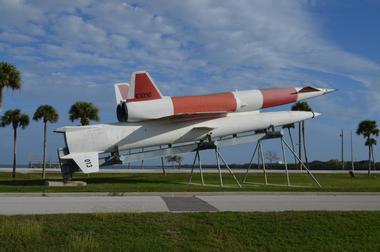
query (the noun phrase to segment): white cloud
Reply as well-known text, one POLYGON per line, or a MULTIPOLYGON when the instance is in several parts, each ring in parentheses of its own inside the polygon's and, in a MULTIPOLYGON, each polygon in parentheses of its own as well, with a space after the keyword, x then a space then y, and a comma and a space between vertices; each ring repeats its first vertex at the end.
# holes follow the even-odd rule
POLYGON ((36 40, 33 37, 21 34, 14 32, 13 33, 9 32, 1 32, 0 35, 0 41, 6 42, 14 44, 22 44, 32 42, 36 40))

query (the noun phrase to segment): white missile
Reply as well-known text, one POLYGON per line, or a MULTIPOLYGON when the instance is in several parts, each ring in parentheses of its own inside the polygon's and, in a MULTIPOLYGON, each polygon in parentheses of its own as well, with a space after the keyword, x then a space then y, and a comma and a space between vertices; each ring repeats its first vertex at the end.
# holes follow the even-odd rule
POLYGON ((279 126, 306 120, 319 115, 318 113, 309 112, 293 111, 273 112, 261 113, 257 111, 251 112, 229 113, 224 116, 213 118, 201 118, 193 119, 186 118, 164 119, 130 123, 103 124, 88 126, 67 126, 56 130, 56 132, 64 133, 67 147, 69 154, 61 158, 64 159, 73 159, 76 163, 85 173, 96 172, 99 170, 98 155, 105 152, 116 152, 129 149, 138 148, 143 148, 160 145, 169 144, 175 144, 205 140, 210 137, 215 138, 239 133, 265 129, 272 126, 279 126))

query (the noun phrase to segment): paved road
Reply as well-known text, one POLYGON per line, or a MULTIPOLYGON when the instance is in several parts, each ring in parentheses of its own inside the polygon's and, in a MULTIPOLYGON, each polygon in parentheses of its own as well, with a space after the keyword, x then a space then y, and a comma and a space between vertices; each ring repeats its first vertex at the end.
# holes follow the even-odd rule
POLYGON ((375 210, 380 211, 380 194, 376 193, 353 193, 355 194, 343 193, 339 194, 333 193, 312 193, 252 194, 245 193, 243 194, 200 194, 198 195, 162 194, 148 195, 144 194, 140 195, 116 196, 81 196, 79 193, 74 196, 65 195, 55 196, 9 196, 11 195, 0 196, 0 215, 33 214, 70 213, 111 212, 195 212, 237 211, 280 211, 339 210, 346 211, 369 210, 375 210))

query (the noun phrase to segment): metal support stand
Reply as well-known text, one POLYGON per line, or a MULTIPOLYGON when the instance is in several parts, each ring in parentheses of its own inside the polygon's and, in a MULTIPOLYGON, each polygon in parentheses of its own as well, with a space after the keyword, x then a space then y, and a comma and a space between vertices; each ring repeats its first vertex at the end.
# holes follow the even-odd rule
MULTIPOLYGON (((165 168, 164 157, 161 157, 161 165, 162 171, 164 176, 166 176, 166 172, 165 168)), ((161 151, 162 147, 160 144, 160 149, 161 151)))
POLYGON ((203 174, 202 166, 200 157, 199 150, 197 150, 195 155, 192 167, 191 172, 188 183, 190 184, 192 181, 193 174, 196 161, 198 161, 198 164, 200 172, 201 181, 202 185, 204 185, 204 181, 203 174))
POLYGON ((283 158, 283 161, 285 166, 287 181, 287 186, 290 186, 290 182, 288 168, 285 152, 284 145, 284 141, 282 137, 281 142, 281 146, 283 158))
POLYGON ((219 172, 220 186, 223 187, 223 182, 222 175, 221 171, 220 162, 219 156, 217 151, 215 147, 215 153, 217 165, 218 171, 219 172))
POLYGON ((259 146, 259 141, 256 145, 250 160, 249 165, 247 168, 247 170, 243 180, 243 183, 245 183, 249 172, 250 167, 251 168, 253 161, 253 160, 255 156, 259 146))
POLYGON ((264 177, 266 186, 268 183, 266 170, 265 163, 264 154, 261 142, 261 139, 259 142, 259 151, 261 159, 261 163, 263 168, 264 177))
POLYGON ((73 174, 74 172, 79 170, 79 168, 73 160, 67 159, 62 159, 60 158, 68 154, 68 150, 65 148, 58 148, 57 151, 59 162, 60 167, 61 169, 61 173, 63 178, 63 182, 65 183, 71 181, 73 176, 73 174))
POLYGON ((281 144, 282 155, 286 173, 287 182, 287 186, 291 186, 290 181, 287 161, 286 158, 284 145, 289 150, 300 163, 302 167, 306 170, 308 174, 320 188, 322 187, 318 181, 311 172, 308 167, 304 164, 300 158, 295 152, 287 143, 284 139, 283 134, 280 134, 280 135, 264 138, 263 139, 258 141, 251 157, 250 162, 243 180, 243 183, 247 183, 246 181, 250 170, 252 166, 252 163, 257 152, 258 160, 258 167, 260 167, 260 162, 262 165, 264 174, 265 184, 266 185, 268 185, 267 175, 266 171, 262 145, 262 140, 274 138, 280 138, 281 144))
MULTIPOLYGON (((308 175, 313 179, 318 186, 319 188, 323 188, 322 187, 318 181, 306 166, 300 159, 297 155, 296 157, 301 164, 307 171, 308 175)), ((282 139, 282 141, 287 147, 290 151, 292 151, 289 145, 282 139)), ((294 153, 293 153, 294 155, 296 154, 294 153)))
MULTIPOLYGON (((131 164, 132 163, 128 162, 127 167, 127 169, 129 169, 131 164)), ((130 155, 131 154, 131 150, 130 149, 128 154, 130 155)))
POLYGON ((260 139, 257 143, 253 153, 251 157, 250 162, 245 174, 243 181, 243 183, 245 183, 249 173, 249 169, 251 169, 253 160, 257 151, 257 155, 258 159, 257 162, 259 169, 262 165, 264 176, 266 186, 268 183, 266 170, 264 158, 263 149, 262 144, 260 139))
MULTIPOLYGON (((140 169, 143 169, 144 167, 144 158, 143 160, 142 158, 141 163, 140 169)), ((142 148, 142 152, 144 152, 144 148, 142 148)))
MULTIPOLYGON (((217 160, 219 158, 222 160, 229 172, 232 176, 240 188, 242 187, 241 185, 232 171, 228 164, 225 160, 221 154, 219 150, 219 148, 218 146, 215 150, 217 156, 217 160)), ((221 181, 221 186, 223 186, 222 183, 222 179, 221 172, 219 164, 219 161, 217 161, 218 163, 219 172, 221 181)))
MULTIPOLYGON (((238 180, 232 171, 230 167, 226 161, 223 157, 220 152, 220 148, 216 145, 214 149, 215 150, 215 154, 217 165, 218 172, 220 183, 220 187, 224 187, 222 173, 221 165, 221 161, 223 162, 227 169, 234 179, 239 187, 241 188, 242 187, 238 180)), ((188 182, 190 184, 192 181, 195 166, 197 161, 199 166, 201 181, 202 185, 205 185, 204 180, 202 166, 200 156, 200 151, 196 149, 196 153, 194 158, 190 175, 188 182)))

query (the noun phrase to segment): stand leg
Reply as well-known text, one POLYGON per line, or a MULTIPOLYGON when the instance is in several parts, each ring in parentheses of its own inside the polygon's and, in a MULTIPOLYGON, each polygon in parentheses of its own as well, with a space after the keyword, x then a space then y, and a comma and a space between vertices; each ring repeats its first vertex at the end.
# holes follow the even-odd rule
POLYGON ((199 151, 197 151, 194 158, 192 166, 191 172, 188 183, 189 185, 191 183, 194 169, 196 160, 199 153, 197 152, 199 151))
MULTIPOLYGON (((127 167, 128 170, 130 168, 130 164, 132 163, 128 162, 127 167)), ((129 156, 131 154, 131 150, 129 150, 128 154, 129 152, 129 156)))
MULTIPOLYGON (((141 167, 139 168, 143 169, 144 167, 144 160, 141 160, 141 167)), ((142 152, 144 152, 144 148, 142 148, 142 152)))
POLYGON ((223 183, 221 170, 219 157, 218 152, 218 147, 216 147, 215 152, 217 164, 217 169, 218 167, 220 182, 220 186, 223 187, 223 183))
POLYGON ((260 150, 259 148, 262 163, 264 175, 265 181, 266 186, 268 184, 266 171, 264 157, 262 145, 261 141, 259 142, 259 146, 260 150))
POLYGON ((226 167, 230 173, 233 177, 236 182, 240 188, 242 187, 238 180, 237 179, 227 163, 224 159, 223 157, 217 149, 217 154, 226 166, 226 167))
POLYGON ((258 149, 259 144, 257 143, 256 145, 253 153, 250 160, 249 165, 247 168, 246 173, 243 180, 243 183, 245 183, 249 172, 250 167, 251 168, 253 160, 258 149))
POLYGON ((282 136, 281 141, 281 146, 283 158, 283 161, 285 166, 287 181, 287 185, 290 186, 290 182, 288 168, 286 157, 284 147, 283 141, 284 141, 282 136))
MULTIPOLYGON (((167 176, 166 175, 166 171, 165 168, 164 157, 161 157, 161 163, 163 175, 167 176)), ((162 149, 162 146, 160 146, 160 149, 162 149)))
POLYGON ((203 172, 201 160, 199 152, 198 153, 198 160, 200 173, 202 185, 204 185, 204 181, 203 172))
POLYGON ((286 143, 287 142, 283 140, 283 142, 290 151, 292 151, 296 158, 297 158, 301 165, 302 166, 304 167, 309 175, 315 182, 318 186, 319 188, 323 188, 322 187, 318 181, 310 171, 304 164, 300 159, 292 150, 288 144, 286 143))

